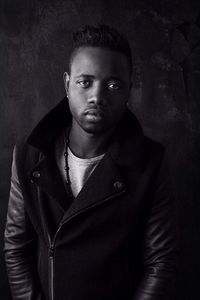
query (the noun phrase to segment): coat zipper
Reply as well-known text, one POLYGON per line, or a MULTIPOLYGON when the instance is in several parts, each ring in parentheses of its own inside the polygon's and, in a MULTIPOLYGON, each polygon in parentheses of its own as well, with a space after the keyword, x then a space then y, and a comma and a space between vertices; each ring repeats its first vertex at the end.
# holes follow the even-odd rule
POLYGON ((50 236, 48 235, 50 245, 49 248, 49 290, 50 300, 54 300, 54 290, 53 292, 54 288, 54 247, 52 243, 51 242, 50 236))
POLYGON ((55 243, 58 235, 63 225, 78 215, 82 214, 84 212, 105 202, 122 194, 125 192, 125 189, 119 193, 109 197, 99 202, 89 206, 73 215, 69 218, 62 222, 56 232, 52 241, 51 240, 50 236, 48 233, 49 245, 49 267, 50 271, 49 278, 49 288, 50 300, 54 300, 54 255, 55 243))

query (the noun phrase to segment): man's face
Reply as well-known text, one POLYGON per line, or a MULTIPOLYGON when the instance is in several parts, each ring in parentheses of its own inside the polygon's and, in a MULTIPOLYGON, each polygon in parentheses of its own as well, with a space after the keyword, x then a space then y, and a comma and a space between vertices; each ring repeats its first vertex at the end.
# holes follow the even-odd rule
POLYGON ((65 73, 65 86, 69 101, 69 105, 73 118, 72 126, 76 126, 77 128, 86 132, 96 134, 105 132, 108 130, 113 128, 119 121, 124 113, 129 95, 131 82, 127 59, 123 54, 102 48, 96 47, 80 47, 75 54, 72 61, 70 75, 65 73))

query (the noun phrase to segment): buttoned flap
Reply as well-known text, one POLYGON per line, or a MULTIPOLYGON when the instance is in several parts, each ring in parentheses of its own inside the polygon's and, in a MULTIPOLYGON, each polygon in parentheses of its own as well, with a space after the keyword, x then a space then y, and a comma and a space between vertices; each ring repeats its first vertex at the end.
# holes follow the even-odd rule
POLYGON ((82 189, 66 212, 64 216, 63 221, 72 217, 78 214, 83 211, 95 206, 116 196, 122 193, 125 193, 126 189, 124 181, 117 167, 110 156, 107 153, 102 160, 98 165, 86 182, 82 189))
POLYGON ((65 186, 55 161, 54 158, 50 157, 43 157, 43 159, 30 171, 29 176, 29 180, 30 180, 32 184, 34 184, 40 188, 43 192, 52 198, 62 207, 63 211, 64 211, 68 208, 71 203, 72 199, 70 191, 65 186))

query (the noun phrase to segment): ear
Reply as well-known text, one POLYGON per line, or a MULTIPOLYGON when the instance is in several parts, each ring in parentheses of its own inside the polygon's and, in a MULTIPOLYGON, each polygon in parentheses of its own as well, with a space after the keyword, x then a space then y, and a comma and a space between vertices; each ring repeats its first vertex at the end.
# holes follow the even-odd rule
POLYGON ((68 95, 69 87, 69 83, 70 77, 68 73, 66 72, 64 72, 63 77, 64 82, 64 86, 66 91, 67 97, 68 95))

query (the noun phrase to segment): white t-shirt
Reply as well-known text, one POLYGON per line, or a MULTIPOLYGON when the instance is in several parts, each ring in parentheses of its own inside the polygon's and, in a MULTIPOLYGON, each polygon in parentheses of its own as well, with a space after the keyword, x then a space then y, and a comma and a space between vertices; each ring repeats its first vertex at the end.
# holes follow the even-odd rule
POLYGON ((82 188, 86 181, 92 173, 98 164, 101 160, 103 158, 104 154, 103 154, 99 156, 88 159, 83 159, 76 156, 71 152, 70 148, 68 148, 68 157, 69 175, 71 183, 71 187, 73 195, 76 197, 82 188))
MULTIPOLYGON (((83 159, 78 157, 73 154, 69 147, 68 148, 68 157, 69 175, 71 183, 71 189, 74 196, 75 197, 76 197, 89 177, 92 173, 98 164, 101 160, 103 158, 104 154, 103 154, 99 156, 87 159, 83 159)), ((64 182, 66 182, 65 160, 64 153, 64 146, 61 140, 60 140, 57 146, 58 146, 56 153, 56 160, 64 182), (63 147, 60 146, 62 145, 63 147)))

